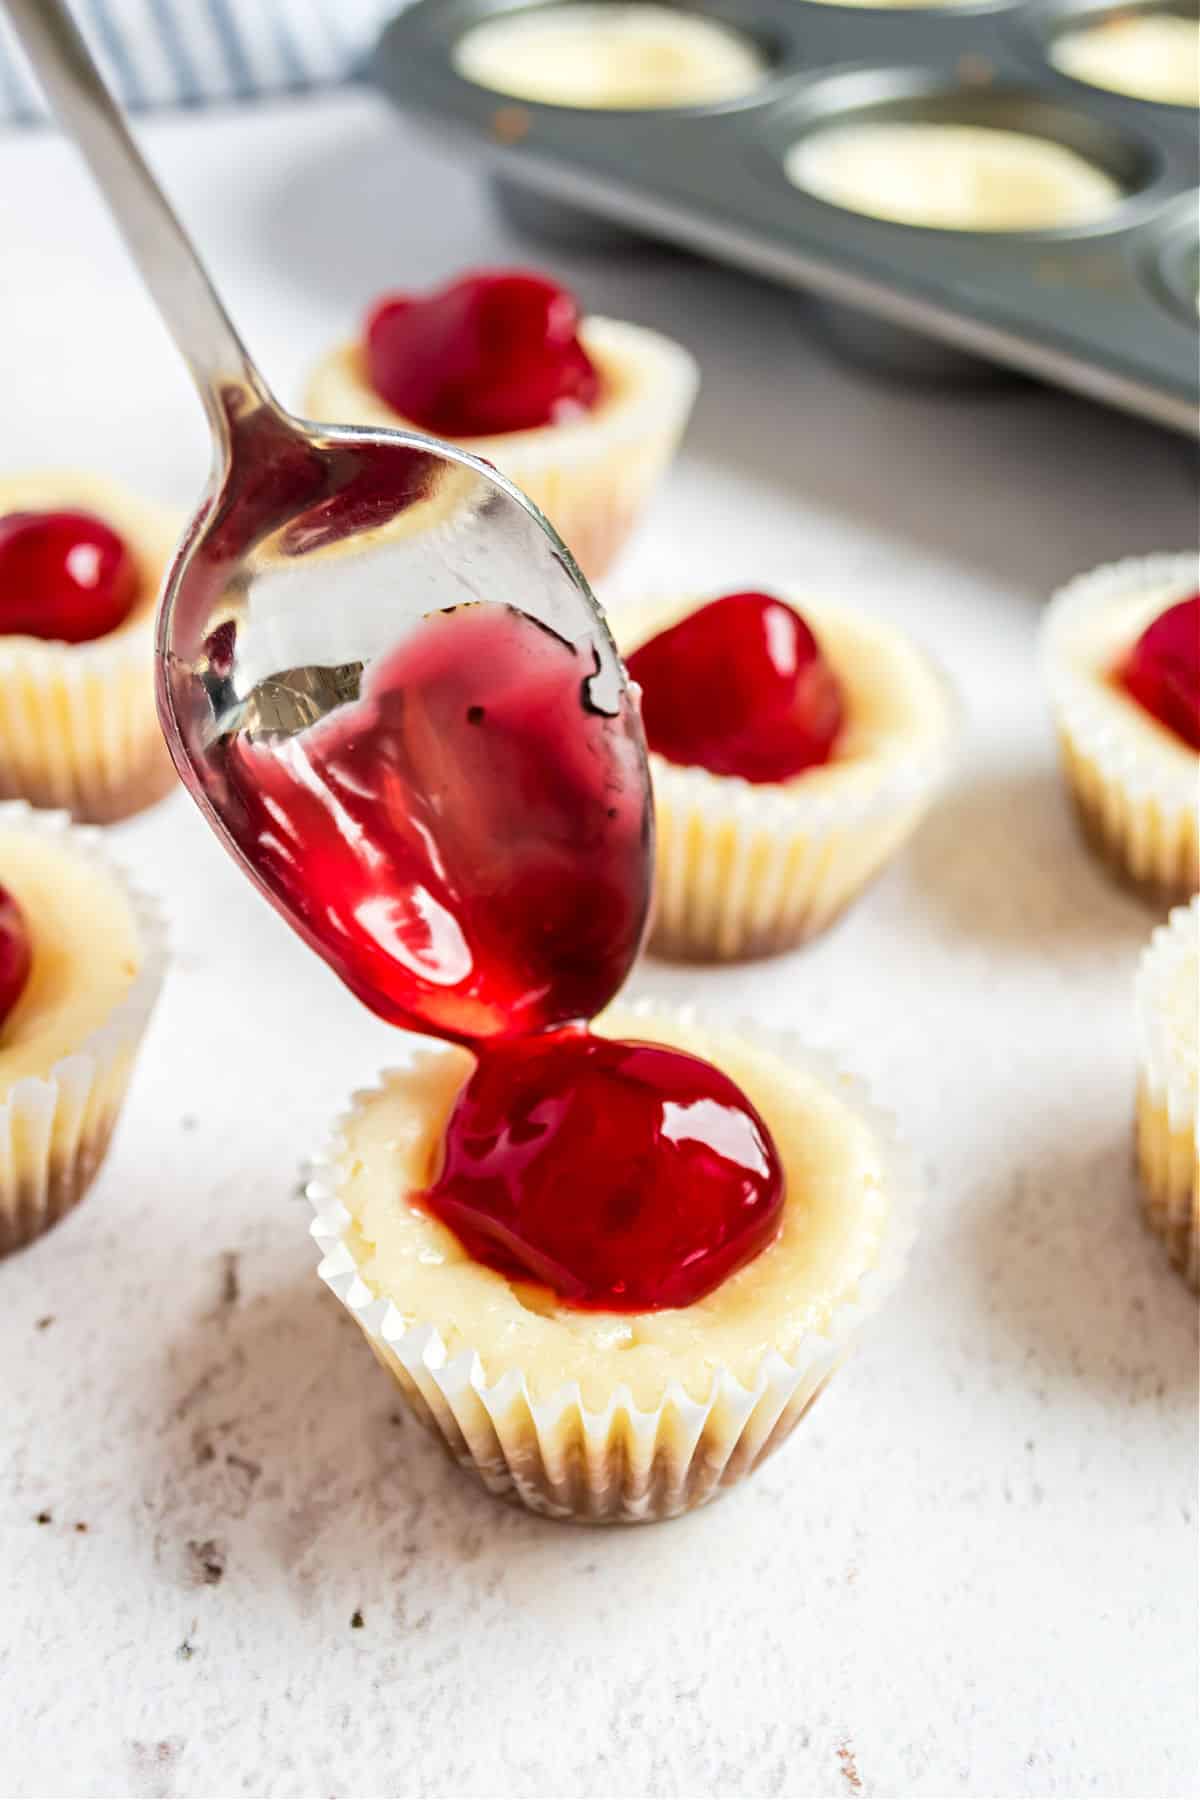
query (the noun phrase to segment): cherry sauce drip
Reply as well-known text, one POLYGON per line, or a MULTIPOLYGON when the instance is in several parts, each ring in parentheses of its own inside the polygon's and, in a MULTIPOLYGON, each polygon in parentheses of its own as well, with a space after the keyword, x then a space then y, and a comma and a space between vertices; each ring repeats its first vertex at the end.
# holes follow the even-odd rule
POLYGON ((596 713, 587 700, 594 659, 509 607, 471 606, 426 618, 399 649, 367 670, 357 696, 296 734, 234 739, 227 750, 225 807, 238 846, 273 901, 364 1002, 386 1020, 471 1046, 477 1063, 446 1124, 440 1171, 424 1202, 478 1261, 583 1307, 628 1310, 689 1305, 758 1252, 779 1228, 783 1178, 767 1128, 730 1079, 697 1058, 660 1046, 618 1043, 590 1034, 585 1026, 620 988, 643 936, 650 823, 633 719, 596 713))
POLYGON ((728 1076, 694 1056, 661 1046, 608 1040, 580 1030, 508 1043, 486 1051, 458 1098, 446 1130, 443 1166, 425 1201, 477 1260, 515 1279, 542 1283, 573 1306, 626 1312, 686 1306, 704 1296, 767 1245, 779 1229, 784 1186, 779 1161, 764 1123, 728 1076))

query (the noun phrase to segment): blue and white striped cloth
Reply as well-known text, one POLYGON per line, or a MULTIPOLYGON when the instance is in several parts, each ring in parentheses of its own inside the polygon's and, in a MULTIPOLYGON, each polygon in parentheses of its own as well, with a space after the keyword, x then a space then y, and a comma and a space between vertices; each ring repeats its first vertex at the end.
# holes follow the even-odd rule
MULTIPOLYGON (((355 78, 386 20, 401 8, 404 0, 72 0, 74 14, 116 95, 129 110, 194 105, 303 89, 355 78)), ((0 123, 32 124, 46 117, 42 97, 7 24, 0 13, 0 123)))

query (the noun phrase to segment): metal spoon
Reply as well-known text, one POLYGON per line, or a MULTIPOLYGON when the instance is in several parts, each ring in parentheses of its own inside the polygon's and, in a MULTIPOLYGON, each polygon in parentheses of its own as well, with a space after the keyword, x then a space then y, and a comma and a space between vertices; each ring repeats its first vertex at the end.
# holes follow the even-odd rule
POLYGON ((162 593, 157 625, 159 717, 178 771, 205 816, 246 871, 277 905, 280 899, 241 852, 229 827, 222 770, 231 737, 298 734, 357 696, 365 669, 400 642, 424 615, 467 601, 505 601, 584 651, 589 708, 611 718, 627 790, 631 772, 650 838, 649 777, 640 723, 602 613, 567 548, 537 509, 494 468, 463 451, 414 432, 333 428, 301 421, 279 406, 241 343, 188 239, 145 163, 62 0, 3 0, 21 41, 64 128, 73 136, 196 383, 213 431, 214 461, 208 489, 182 540, 162 593))

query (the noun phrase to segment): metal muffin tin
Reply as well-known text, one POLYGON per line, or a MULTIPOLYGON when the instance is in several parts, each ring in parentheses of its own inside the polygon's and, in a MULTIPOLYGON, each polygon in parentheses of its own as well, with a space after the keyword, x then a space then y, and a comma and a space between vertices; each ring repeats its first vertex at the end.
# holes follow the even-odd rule
POLYGON ((1196 19, 1196 0, 988 0, 936 9, 877 10, 793 0, 670 0, 678 9, 722 21, 755 41, 768 64, 763 84, 735 102, 665 110, 588 110, 516 100, 466 81, 452 66, 452 48, 463 33, 486 16, 532 9, 548 0, 418 0, 386 28, 373 59, 372 78, 396 103, 485 148, 490 166, 508 185, 545 205, 673 241, 836 302, 842 335, 878 357, 915 343, 932 370, 969 365, 970 355, 1041 377, 1186 433, 1200 433, 1200 360, 1196 292, 1200 263, 1200 117, 1196 109, 1131 99, 1084 85, 1054 68, 1047 47, 1064 28, 1117 13, 1169 10, 1196 19), (782 156, 807 130, 862 119, 924 119, 1025 129, 1068 145, 1113 174, 1127 194, 1110 215, 1083 226, 1018 233, 977 233, 907 226, 861 216, 810 196, 787 181, 782 156))

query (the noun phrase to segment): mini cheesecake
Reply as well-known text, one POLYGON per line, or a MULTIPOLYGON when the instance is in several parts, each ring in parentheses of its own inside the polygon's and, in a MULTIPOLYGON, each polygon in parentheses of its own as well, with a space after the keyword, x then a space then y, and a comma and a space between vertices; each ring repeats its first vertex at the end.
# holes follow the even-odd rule
POLYGON ((1167 923, 1156 930, 1140 961, 1136 989, 1138 1076, 1136 1119, 1136 1154, 1146 1219, 1191 1287, 1200 1292, 1200 1113, 1198 1109, 1198 1038, 1200 1034, 1200 899, 1194 898, 1189 905, 1174 909, 1167 923))
POLYGON ((587 577, 604 574, 629 535, 676 451, 699 384, 695 362, 686 350, 660 334, 632 324, 596 317, 577 319, 570 296, 541 278, 516 272, 486 272, 461 279, 427 297, 386 297, 372 308, 363 336, 328 351, 312 373, 305 397, 306 410, 315 420, 396 429, 418 429, 453 442, 498 467, 549 517, 587 577))
POLYGON ((645 1311, 606 1311, 575 1307, 544 1286, 514 1279, 474 1259, 422 1199, 436 1175, 448 1118, 473 1064, 468 1052, 448 1048, 425 1053, 355 1100, 310 1185, 324 1280, 345 1303, 420 1418, 492 1492, 554 1516, 600 1522, 641 1521, 673 1516, 713 1497, 759 1464, 803 1416, 902 1267, 912 1232, 911 1181, 888 1124, 835 1067, 756 1031, 700 1025, 691 1014, 629 1003, 611 1007, 595 1024, 603 1036, 659 1044, 702 1057, 732 1079, 761 1115, 776 1145, 786 1183, 781 1226, 773 1242, 692 1305, 645 1311))
MULTIPOLYGON (((761 664, 767 664, 779 617, 750 618, 733 625, 728 643, 716 638, 702 665, 691 664, 681 679, 671 654, 671 633, 717 603, 689 595, 631 604, 618 609, 610 621, 633 678, 643 685, 657 819, 655 903, 650 947, 666 956, 702 960, 748 957, 790 949, 826 929, 862 892, 919 825, 948 769, 956 733, 956 706, 943 678, 903 633, 884 621, 779 588, 767 596, 736 596, 770 603, 810 626, 819 657, 840 694, 840 718, 819 759, 787 778, 752 779, 689 762, 677 748, 662 754, 654 732, 652 678, 699 711, 730 689, 731 677, 755 633, 763 633, 761 664), (648 667, 647 654, 657 640, 663 651, 648 667)), ((762 720, 751 670, 743 697, 752 733, 762 720)), ((723 771, 737 770, 736 758, 719 764, 723 771)))
POLYGON ((0 804, 0 968, 13 974, 11 982, 0 976, 4 1015, 0 1023, 0 1253, 11 1252, 41 1235, 82 1199, 104 1159, 164 971, 164 931, 157 909, 130 886, 101 852, 98 832, 71 826, 63 813, 37 812, 21 803, 0 804))
POLYGON ((1075 578, 1054 596, 1044 618, 1041 646, 1043 674, 1058 735, 1064 776, 1086 839, 1114 872, 1155 901, 1186 899, 1200 884, 1197 807, 1200 784, 1200 602, 1200 559, 1195 552, 1128 559, 1075 578), (1191 598, 1195 615, 1176 613, 1191 598))
POLYGON ((123 817, 159 799, 173 785, 174 775, 156 718, 153 672, 153 623, 158 591, 178 534, 178 520, 168 511, 100 477, 64 471, 0 479, 0 798, 22 798, 37 806, 66 808, 79 820, 103 823, 123 817), (104 556, 121 556, 123 592, 115 596, 102 590, 104 556))

